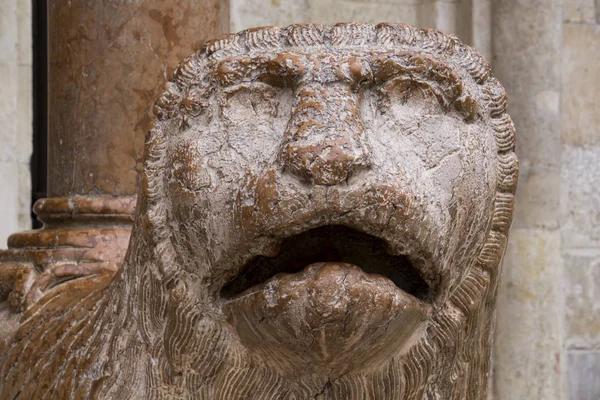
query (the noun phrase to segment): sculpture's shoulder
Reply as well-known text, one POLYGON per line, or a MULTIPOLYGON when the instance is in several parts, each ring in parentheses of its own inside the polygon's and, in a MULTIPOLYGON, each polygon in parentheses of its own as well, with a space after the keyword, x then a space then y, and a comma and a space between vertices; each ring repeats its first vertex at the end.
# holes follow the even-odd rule
POLYGON ((87 397, 95 382, 102 378, 102 355, 106 350, 102 338, 105 328, 106 313, 112 309, 107 302, 107 290, 113 278, 113 274, 106 273, 86 277, 62 283, 59 287, 47 293, 21 316, 16 332, 4 343, 0 343, 0 399, 73 398, 87 397))

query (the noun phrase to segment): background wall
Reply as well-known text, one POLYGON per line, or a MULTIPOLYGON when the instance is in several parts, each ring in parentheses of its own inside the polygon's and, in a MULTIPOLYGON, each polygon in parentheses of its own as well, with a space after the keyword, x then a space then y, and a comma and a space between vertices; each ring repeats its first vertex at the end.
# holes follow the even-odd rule
POLYGON ((561 74, 561 129, 562 157, 560 191, 560 217, 559 224, 562 245, 561 252, 563 262, 566 294, 564 315, 565 339, 570 399, 600 399, 600 85, 600 0, 567 0, 564 9, 562 35, 561 74))
POLYGON ((231 31, 237 31, 255 26, 268 25, 286 26, 292 23, 307 22, 330 24, 343 21, 382 22, 401 22, 422 27, 434 27, 457 34, 463 41, 476 46, 487 59, 491 54, 490 27, 491 7, 492 0, 231 0, 231 31))
POLYGON ((30 228, 31 182, 29 163, 32 149, 32 97, 31 6, 31 0, 0 0, 0 248, 5 248, 8 235, 14 232, 30 228))
MULTIPOLYGON (((231 0, 231 30, 236 31, 258 25, 284 25, 301 22, 335 23, 340 21, 403 22, 425 27, 435 27, 455 34, 465 42, 475 46, 492 64, 495 72, 509 93, 510 111, 518 131, 517 151, 522 164, 515 219, 505 260, 502 285, 500 289, 492 391, 496 400, 540 399, 600 400, 600 239, 600 0, 231 0)), ((31 129, 31 33, 29 0, 0 0, 0 247, 5 247, 7 235, 29 227, 31 129)))

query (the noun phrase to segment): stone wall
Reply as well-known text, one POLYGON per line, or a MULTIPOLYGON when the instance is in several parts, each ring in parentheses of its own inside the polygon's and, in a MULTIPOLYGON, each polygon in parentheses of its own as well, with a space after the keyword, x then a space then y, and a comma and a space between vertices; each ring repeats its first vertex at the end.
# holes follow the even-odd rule
POLYGON ((561 254, 560 209, 561 129, 560 101, 561 72, 561 0, 512 0, 495 2, 493 9, 493 68, 499 79, 505 85, 509 98, 509 111, 517 129, 517 152, 520 163, 520 174, 516 202, 516 210, 506 255, 498 302, 494 368, 494 392, 497 399, 534 399, 557 400, 566 398, 565 356, 563 319, 564 311, 564 271, 561 254))
POLYGON ((600 399, 600 393, 600 81, 600 0, 565 0, 562 30, 561 79, 561 131, 562 153, 560 211, 561 251, 564 269, 566 301, 564 315, 565 341, 569 399, 600 399))
MULTIPOLYGON (((478 49, 493 64, 494 70, 509 92, 510 110, 518 130, 518 152, 521 162, 520 186, 517 195, 517 211, 504 264, 503 283, 500 289, 493 387, 495 400, 524 399, 597 400, 600 396, 600 210, 600 51, 600 0, 376 0, 231 0, 231 31, 259 25, 284 25, 300 22, 332 23, 351 20, 404 22, 425 27, 435 27, 455 34, 478 49)), ((31 149, 31 91, 30 0, 0 0, 0 189, 0 247, 5 247, 7 235, 29 227, 30 176, 28 166, 31 149)))
POLYGON ((493 11, 493 63, 495 72, 508 90, 510 104, 509 111, 515 122, 518 134, 517 149, 521 164, 516 213, 504 265, 504 274, 499 296, 494 369, 494 391, 497 399, 548 399, 595 400, 600 398, 600 318, 600 171, 600 113, 600 2, 592 0, 565 0, 521 1, 495 1, 493 11))
POLYGON ((31 228, 30 209, 31 193, 30 160, 32 149, 32 89, 31 84, 32 74, 31 27, 31 0, 0 0, 0 248, 6 248, 7 237, 12 233, 31 228))
POLYGON ((457 34, 465 42, 476 46, 485 57, 491 56, 490 38, 491 30, 490 21, 492 0, 231 0, 231 31, 237 31, 255 26, 268 25, 286 26, 290 24, 307 22, 329 24, 347 21, 358 21, 375 23, 382 22, 401 22, 422 27, 434 27, 457 34))

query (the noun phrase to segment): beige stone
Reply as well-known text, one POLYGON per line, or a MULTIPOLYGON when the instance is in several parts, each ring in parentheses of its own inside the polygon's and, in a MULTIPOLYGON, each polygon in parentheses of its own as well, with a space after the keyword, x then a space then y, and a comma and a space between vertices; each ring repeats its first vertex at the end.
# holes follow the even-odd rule
POLYGON ((561 65, 557 60, 561 60, 561 20, 562 10, 558 0, 548 1, 517 0, 519 1, 499 1, 494 3, 493 30, 494 55, 492 62, 495 74, 504 82, 509 98, 509 109, 519 130, 526 133, 517 138, 517 151, 522 165, 529 165, 531 169, 559 170, 561 149, 560 122, 560 114, 554 106, 543 106, 547 104, 555 104, 556 95, 550 95, 550 100, 539 101, 550 93, 560 93, 561 65))
POLYGON ((7 0, 0 2, 0 61, 17 61, 17 49, 18 27, 14 22, 16 20, 17 6, 17 0, 7 0))
MULTIPOLYGON (((11 0, 16 2, 16 13, 15 13, 18 31, 16 36, 17 54, 17 58, 19 66, 32 65, 32 19, 31 10, 32 2, 27 0, 11 0)), ((14 26, 14 23, 10 25, 14 26)))
POLYGON ((516 195, 516 203, 520 205, 515 209, 515 227, 522 228, 531 227, 540 228, 557 229, 560 221, 559 208, 561 194, 560 179, 561 181, 560 173, 552 169, 532 169, 529 164, 521 164, 520 185, 516 195))
POLYGON ((561 59, 562 69, 562 140, 569 145, 600 144, 600 84, 600 67, 600 25, 586 24, 570 24, 564 24, 563 33, 563 51, 561 59))
POLYGON ((436 26, 436 22, 439 16, 438 13, 438 9, 439 3, 436 1, 431 1, 429 2, 421 2, 418 6, 418 19, 421 24, 426 27, 430 27, 431 28, 436 26))
POLYGON ((568 356, 569 399, 578 400, 595 400, 600 398, 600 381, 597 376, 600 376, 600 351, 587 351, 582 349, 569 351, 568 356))
POLYGON ((231 16, 231 31, 237 31, 250 28, 256 26, 266 26, 270 25, 283 26, 295 23, 306 23, 311 22, 310 4, 310 0, 230 0, 231 16))
POLYGON ((29 163, 19 163, 17 164, 18 175, 18 186, 15 193, 11 193, 17 197, 17 205, 16 212, 18 220, 18 229, 11 231, 6 229, 6 232, 11 233, 18 231, 28 230, 32 228, 31 205, 31 169, 29 163))
POLYGON ((470 41, 471 37, 472 22, 473 16, 470 2, 464 1, 428 1, 419 3, 419 22, 427 27, 436 28, 446 32, 452 33, 458 36, 463 40, 470 41))
POLYGON ((592 24, 596 23, 596 8, 597 0, 563 0, 564 14, 564 21, 566 22, 581 23, 592 24))
POLYGON ((0 153, 0 161, 15 161, 17 154, 16 136, 17 128, 17 119, 15 118, 18 108, 18 79, 14 79, 18 74, 18 70, 16 62, 0 60, 0 142, 2 146, 0 153))
POLYGON ((29 65, 19 65, 16 72, 17 89, 16 96, 16 109, 15 115, 13 115, 15 130, 12 134, 15 142, 15 160, 21 164, 29 164, 33 148, 32 115, 33 111, 32 106, 32 67, 29 65))
POLYGON ((0 161, 0 186, 2 189, 0 192, 0 203, 2 212, 0 212, 0 249, 7 248, 7 241, 9 234, 19 229, 18 214, 19 206, 18 202, 19 188, 19 176, 18 165, 13 160, 5 161, 0 161))
POLYGON ((560 245, 560 234, 559 230, 523 229, 513 229, 506 252, 498 300, 497 325, 498 333, 495 340, 495 365, 503 368, 495 368, 495 399, 542 399, 546 400, 563 399, 566 393, 564 369, 562 326, 562 317, 564 310, 564 295, 560 245))
POLYGON ((491 62, 493 61, 492 54, 492 0, 471 0, 472 7, 471 12, 473 23, 471 45, 478 49, 478 50, 485 58, 491 62))
POLYGON ((582 148, 569 146, 564 149, 561 186, 561 224, 562 244, 565 249, 582 248, 597 248, 600 241, 600 210, 598 206, 600 202, 600 170, 597 163, 600 158, 600 146, 582 148))
POLYGON ((29 173, 24 173, 31 156, 32 129, 31 102, 32 91, 31 84, 31 39, 30 2, 19 0, 0 2, 0 163, 2 170, 0 174, 0 186, 2 190, 0 201, 2 208, 0 220, 0 249, 5 248, 8 235, 18 229, 29 228, 30 188, 31 179, 29 173))
POLYGON ((420 0, 387 0, 375 1, 317 0, 304 0, 300 1, 286 0, 231 0, 231 30, 235 31, 256 26, 275 25, 286 25, 292 23, 315 23, 332 24, 341 21, 357 20, 375 23, 381 21, 399 22, 411 24, 419 23, 417 16, 420 0))
POLYGON ((417 6, 408 2, 398 1, 400 2, 376 2, 362 1, 350 2, 342 0, 309 0, 311 17, 311 22, 329 24, 333 24, 340 21, 351 21, 355 20, 373 23, 382 21, 399 22, 410 24, 417 24, 417 6))
POLYGON ((600 250, 596 249, 570 250, 563 254, 566 280, 566 344, 568 348, 577 349, 600 349, 600 312, 600 250))
POLYGON ((492 63, 495 74, 505 84, 509 101, 509 109, 519 132, 517 147, 522 172, 516 201, 518 214, 515 218, 515 229, 509 243, 504 263, 503 283, 499 289, 498 316, 495 338, 494 361, 494 400, 528 399, 563 400, 567 397, 564 340, 564 291, 561 285, 564 280, 561 259, 561 196, 565 190, 561 185, 562 142, 561 137, 561 58, 563 9, 561 0, 507 0, 492 2, 492 63))

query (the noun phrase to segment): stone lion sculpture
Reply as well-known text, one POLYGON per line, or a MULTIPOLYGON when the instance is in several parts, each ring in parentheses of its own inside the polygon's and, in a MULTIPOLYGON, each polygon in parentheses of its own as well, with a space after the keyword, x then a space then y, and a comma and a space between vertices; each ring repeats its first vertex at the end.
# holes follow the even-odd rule
POLYGON ((511 222, 518 167, 514 150, 515 130, 506 110, 506 94, 483 57, 451 35, 405 25, 345 23, 332 26, 302 25, 257 28, 217 38, 182 63, 155 102, 156 119, 146 138, 145 158, 132 237, 123 267, 67 281, 46 292, 25 314, 0 359, 0 397, 4 399, 86 398, 137 399, 483 399, 486 394, 499 267, 511 222))

